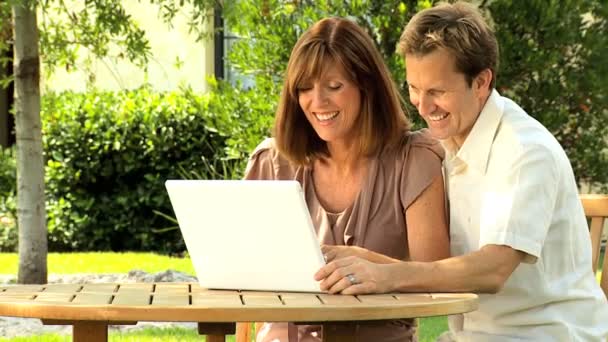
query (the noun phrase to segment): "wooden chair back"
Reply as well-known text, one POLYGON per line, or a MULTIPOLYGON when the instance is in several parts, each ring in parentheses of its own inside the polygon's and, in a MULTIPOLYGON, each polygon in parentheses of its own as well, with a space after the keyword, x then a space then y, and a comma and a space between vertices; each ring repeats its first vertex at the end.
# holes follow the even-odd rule
POLYGON ((605 222, 608 217, 608 195, 603 195, 588 194, 584 195, 579 195, 586 215, 590 220, 590 234, 592 245, 592 265, 594 273, 601 267, 602 273, 600 280, 600 285, 606 296, 608 299, 608 256, 604 256, 602 265, 600 267, 601 242, 603 229, 605 222))

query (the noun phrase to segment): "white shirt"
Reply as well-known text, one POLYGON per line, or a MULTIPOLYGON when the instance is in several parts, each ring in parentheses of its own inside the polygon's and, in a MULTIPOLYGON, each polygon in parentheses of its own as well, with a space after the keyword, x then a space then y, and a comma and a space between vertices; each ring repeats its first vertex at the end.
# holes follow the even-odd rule
POLYGON ((590 237, 572 169, 566 154, 553 136, 538 122, 527 114, 514 102, 501 96, 494 89, 470 133, 458 151, 447 141, 443 142, 447 153, 445 163, 450 210, 451 253, 455 256, 475 251, 488 244, 506 245, 526 253, 525 261, 517 267, 498 294, 480 295, 479 310, 464 315, 463 331, 453 333, 458 341, 606 341, 608 337, 608 304, 592 272, 590 237))

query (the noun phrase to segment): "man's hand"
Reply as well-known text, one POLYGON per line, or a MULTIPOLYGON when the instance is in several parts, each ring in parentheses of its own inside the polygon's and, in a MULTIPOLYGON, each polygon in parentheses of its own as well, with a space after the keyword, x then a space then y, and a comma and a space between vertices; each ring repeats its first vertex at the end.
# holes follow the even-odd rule
POLYGON ((461 292, 494 293, 499 291, 515 269, 523 260, 526 254, 522 252, 503 245, 486 245, 478 251, 461 256, 453 257, 433 262, 408 262, 402 261, 383 264, 370 261, 357 256, 350 256, 334 259, 315 273, 314 280, 321 281, 320 288, 331 293, 354 294, 397 292, 461 292))

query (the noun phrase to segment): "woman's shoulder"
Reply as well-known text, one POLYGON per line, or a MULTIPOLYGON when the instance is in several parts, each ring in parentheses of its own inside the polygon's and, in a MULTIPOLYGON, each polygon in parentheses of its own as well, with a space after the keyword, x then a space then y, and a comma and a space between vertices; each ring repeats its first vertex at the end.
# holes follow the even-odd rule
POLYGON ((431 136, 430 132, 427 128, 413 131, 409 131, 405 133, 402 141, 401 148, 402 152, 427 155, 430 157, 435 156, 442 160, 444 160, 445 152, 439 141, 431 136))
POLYGON ((445 151, 441 145, 440 141, 432 137, 431 133, 428 129, 424 128, 416 131, 411 131, 407 133, 409 137, 408 140, 413 150, 409 153, 423 153, 427 154, 429 153, 433 154, 442 160, 445 156, 445 151))
POLYGON ((270 138, 266 138, 258 144, 251 154, 250 159, 257 158, 261 156, 270 157, 274 155, 277 155, 278 153, 276 146, 275 139, 271 137, 270 138))
POLYGON ((279 151, 274 138, 270 137, 271 138, 266 138, 261 142, 257 146, 253 151, 250 157, 250 160, 264 160, 272 162, 272 164, 277 165, 287 165, 290 163, 288 161, 279 151))
POLYGON ((271 177, 274 179, 281 179, 285 177, 289 177, 295 170, 294 166, 283 156, 278 149, 274 138, 266 138, 254 149, 250 156, 246 174, 248 174, 257 170, 257 173, 264 174, 263 178, 271 177))
POLYGON ((427 129, 416 131, 412 131, 405 134, 403 141, 401 153, 401 159, 398 159, 395 169, 399 170, 401 183, 400 182, 401 200, 404 208, 408 208, 433 182, 442 175, 442 163, 444 156, 444 151, 439 141, 433 138, 427 129))

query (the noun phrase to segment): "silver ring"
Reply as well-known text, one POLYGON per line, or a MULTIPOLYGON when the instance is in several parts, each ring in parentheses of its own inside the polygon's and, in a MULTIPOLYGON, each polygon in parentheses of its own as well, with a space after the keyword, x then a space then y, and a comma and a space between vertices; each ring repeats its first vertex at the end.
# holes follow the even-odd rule
POLYGON ((352 284, 350 285, 354 285, 358 284, 358 280, 357 279, 354 275, 354 274, 350 273, 352 274, 348 274, 346 277, 349 281, 352 284))

